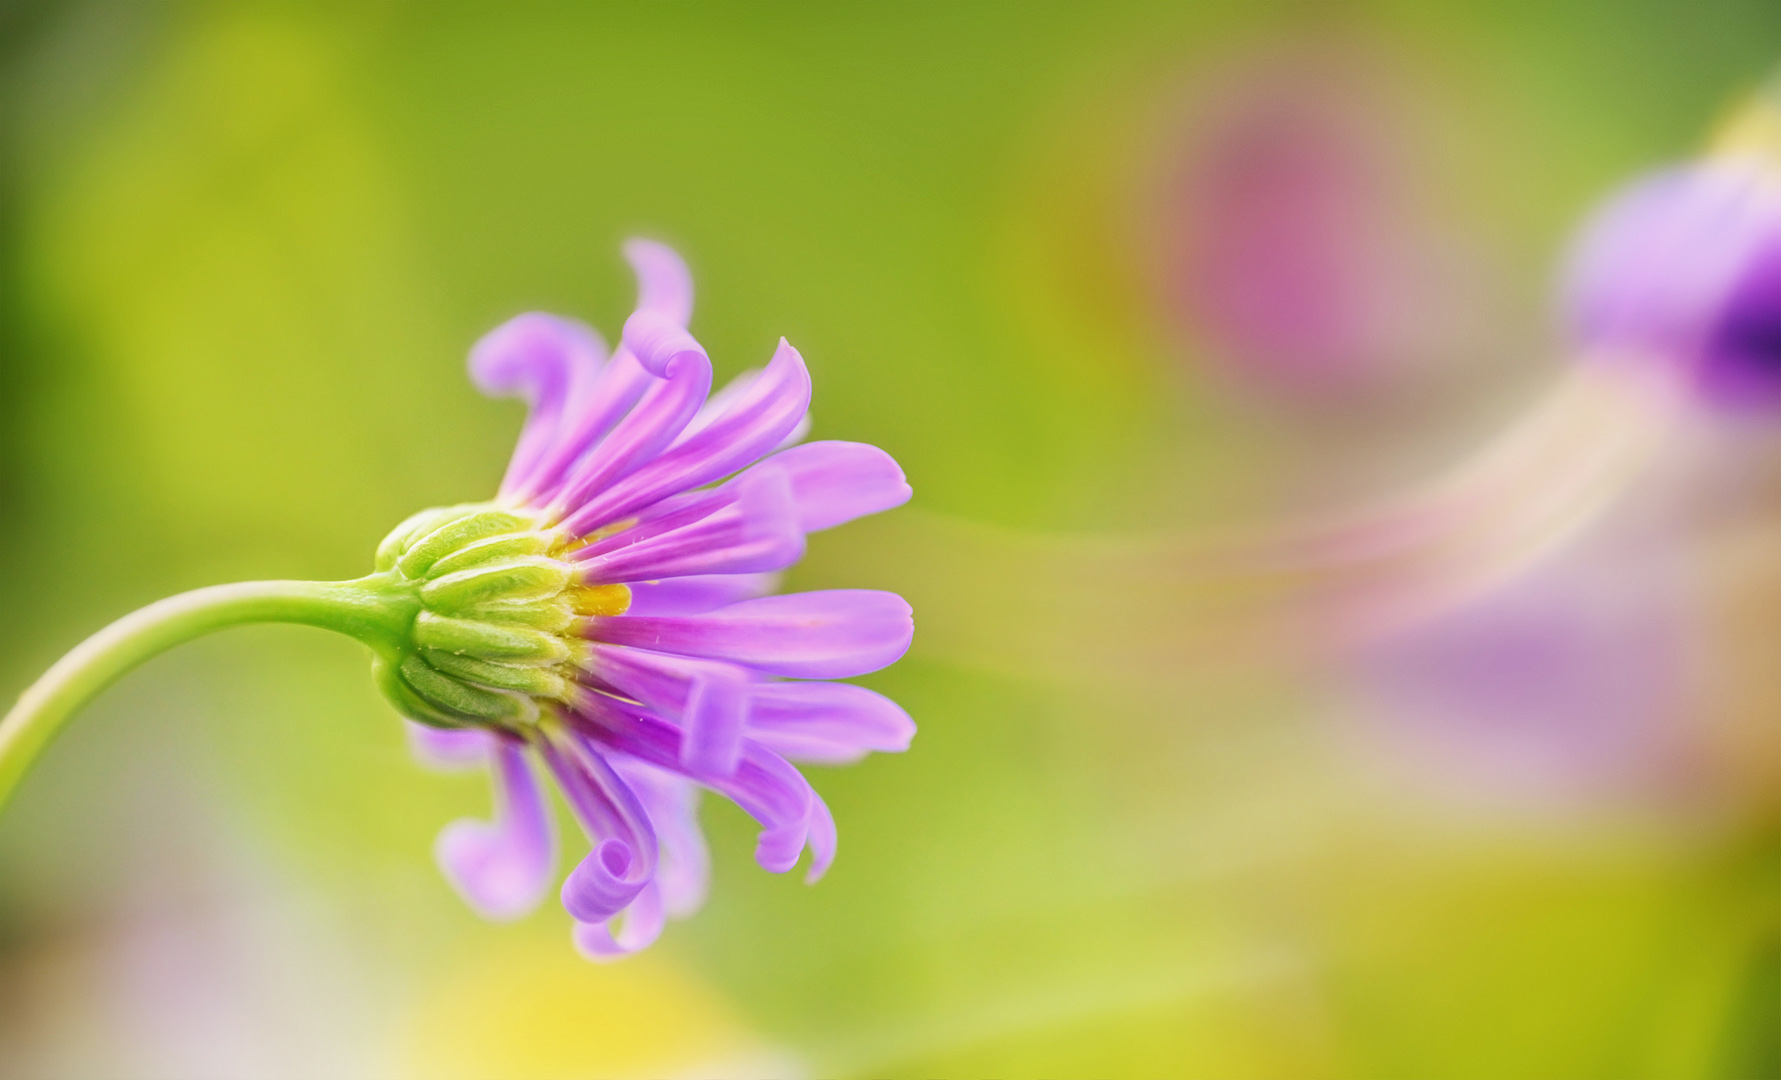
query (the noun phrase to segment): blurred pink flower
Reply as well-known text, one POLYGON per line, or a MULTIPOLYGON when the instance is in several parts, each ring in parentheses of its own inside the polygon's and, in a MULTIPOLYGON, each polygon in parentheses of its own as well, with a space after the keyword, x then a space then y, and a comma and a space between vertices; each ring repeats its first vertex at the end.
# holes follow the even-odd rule
POLYGON ((1484 321, 1469 313, 1482 299, 1474 261, 1428 215, 1422 195, 1429 165, 1410 115, 1406 91, 1382 74, 1383 56, 1326 42, 1278 49, 1238 65, 1195 93, 1197 113, 1165 174, 1160 207, 1164 300, 1170 314, 1234 379, 1277 400, 1328 403, 1370 395, 1416 370, 1446 361, 1484 321))

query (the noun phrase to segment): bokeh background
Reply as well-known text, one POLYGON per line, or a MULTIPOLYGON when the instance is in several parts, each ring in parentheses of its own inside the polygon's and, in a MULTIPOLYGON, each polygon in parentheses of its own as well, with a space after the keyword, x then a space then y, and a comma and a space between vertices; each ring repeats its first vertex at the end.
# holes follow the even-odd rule
POLYGON ((1281 604, 1192 572, 1208 535, 1260 530, 1411 487, 1514 424, 1571 365, 1553 301, 1560 259, 1581 216, 1627 177, 1694 152, 1722 112, 1781 59, 1781 10, 1770 3, 1208 3, 1039 5, 59 4, 13 0, 0 10, 0 686, 10 696, 89 631, 169 592, 235 579, 357 577, 383 533, 416 508, 483 497, 498 480, 521 414, 472 391, 462 358, 481 332, 524 309, 576 315, 616 336, 634 292, 616 245, 647 234, 682 250, 701 290, 693 326, 725 375, 764 361, 782 333, 810 360, 817 437, 876 442, 902 461, 918 494, 911 506, 816 538, 789 586, 896 588, 918 613, 911 656, 866 682, 902 702, 922 727, 910 754, 812 774, 841 824, 840 861, 817 888, 758 870, 745 816, 707 799, 716 877, 709 907, 638 958, 598 967, 574 957, 556 904, 515 926, 487 927, 461 906, 429 863, 436 829, 487 807, 485 782, 416 769, 354 643, 296 627, 247 628, 186 646, 131 675, 71 725, 0 821, 0 1077, 1159 1076, 1781 1076, 1781 448, 1765 415, 1697 418, 1598 521, 1456 610, 1364 649, 1266 622, 1281 604))

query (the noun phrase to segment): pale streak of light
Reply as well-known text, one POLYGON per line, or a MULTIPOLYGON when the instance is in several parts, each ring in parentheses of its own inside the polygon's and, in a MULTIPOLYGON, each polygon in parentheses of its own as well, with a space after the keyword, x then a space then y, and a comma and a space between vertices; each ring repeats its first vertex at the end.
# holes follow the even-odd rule
POLYGON ((1588 357, 1505 433, 1422 490, 1340 517, 1222 531, 1126 537, 1043 535, 910 510, 858 532, 844 559, 853 571, 905 592, 917 610, 916 654, 1012 674, 1071 677, 1197 672, 1338 648, 1407 629, 1479 597, 1558 551, 1629 489, 1662 450, 1687 399, 1678 374, 1652 357, 1588 357))

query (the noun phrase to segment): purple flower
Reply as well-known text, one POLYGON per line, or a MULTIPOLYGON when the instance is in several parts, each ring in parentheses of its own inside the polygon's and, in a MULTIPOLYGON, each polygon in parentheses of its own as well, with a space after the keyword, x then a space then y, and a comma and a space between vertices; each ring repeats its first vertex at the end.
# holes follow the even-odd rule
POLYGON ((1444 799, 1539 806, 1576 805, 1672 791, 1689 758, 1683 721, 1695 663, 1689 630, 1693 614, 1666 561, 1603 544, 1597 540, 1467 603, 1424 620, 1411 631, 1373 640, 1350 654, 1351 673, 1388 758, 1402 758, 1406 778, 1444 799))
POLYGON ((1781 192, 1773 168, 1755 157, 1725 156, 1660 172, 1635 182, 1607 203, 1583 229, 1567 275, 1568 313, 1572 333, 1590 354, 1607 359, 1652 358, 1679 366, 1705 400, 1721 406, 1762 406, 1781 400, 1781 192))
POLYGON ((782 340, 770 363, 711 395, 711 361, 686 328, 693 293, 684 264, 666 246, 635 240, 624 249, 640 281, 639 303, 611 357, 594 331, 542 313, 518 316, 474 346, 470 373, 485 392, 525 397, 531 408, 496 501, 427 511, 400 525, 379 551, 379 568, 415 581, 419 601, 410 646, 378 660, 379 684, 409 717, 416 752, 439 765, 486 765, 496 786, 495 820, 454 822, 438 838, 437 857, 446 875, 472 908, 495 920, 525 915, 544 897, 554 877, 555 839, 538 769, 552 778, 592 847, 560 888, 581 951, 595 958, 625 954, 651 943, 667 919, 696 911, 707 892, 707 854, 695 813, 700 787, 727 796, 762 825, 756 859, 771 872, 789 871, 809 848, 808 881, 822 875, 835 855, 836 829, 826 805, 791 761, 842 763, 908 746, 915 726, 902 709, 878 693, 832 680, 870 673, 901 658, 913 636, 910 606, 886 591, 842 590, 771 596, 777 573, 801 557, 806 534, 905 503, 912 493, 892 458, 870 445, 842 442, 802 443, 811 383, 800 354, 782 340))

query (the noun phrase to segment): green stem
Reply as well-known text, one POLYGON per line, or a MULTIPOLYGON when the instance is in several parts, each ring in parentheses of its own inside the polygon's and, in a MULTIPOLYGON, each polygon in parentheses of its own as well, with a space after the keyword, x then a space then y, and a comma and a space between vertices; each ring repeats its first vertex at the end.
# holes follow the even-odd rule
POLYGON ((397 648, 419 605, 411 587, 392 571, 346 582, 266 581, 212 586, 163 599, 117 620, 70 651, 22 694, 16 705, 0 721, 0 809, 4 806, 32 763, 70 716, 123 674, 154 656, 188 640, 234 625, 273 622, 306 624, 347 633, 383 653, 397 648))

